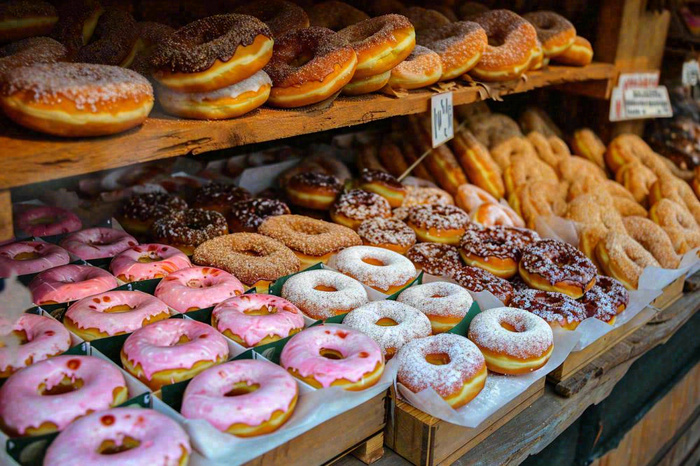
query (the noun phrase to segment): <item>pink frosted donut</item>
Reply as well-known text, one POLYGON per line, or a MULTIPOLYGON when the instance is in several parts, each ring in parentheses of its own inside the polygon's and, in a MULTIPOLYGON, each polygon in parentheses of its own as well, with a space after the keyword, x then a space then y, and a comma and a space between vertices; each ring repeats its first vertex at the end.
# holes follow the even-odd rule
POLYGON ((12 331, 21 344, 17 346, 0 346, 0 378, 5 378, 22 368, 62 353, 69 349, 71 342, 70 334, 60 322, 48 317, 32 314, 23 314, 14 325, 12 331))
POLYGON ((187 464, 191 450, 189 438, 182 427, 175 421, 167 416, 151 409, 129 408, 116 408, 90 414, 69 425, 51 444, 47 451, 44 461, 44 466, 55 466, 71 464, 81 465, 122 466, 157 465, 162 466, 177 466, 187 464))
POLYGON ((69 263, 70 257, 67 251, 60 247, 52 244, 42 242, 30 241, 21 241, 0 246, 0 278, 6 278, 13 274, 20 275, 35 273, 69 263))
POLYGON ((181 411, 183 416, 190 419, 204 419, 221 431, 241 437, 249 437, 273 432, 283 425, 292 414, 296 405, 298 394, 298 386, 293 377, 277 365, 261 360, 242 359, 231 361, 209 369, 194 377, 185 390, 181 411))
POLYGON ((177 248, 160 244, 142 244, 126 249, 115 257, 110 264, 110 269, 115 276, 125 282, 132 282, 165 277, 171 273, 181 269, 193 266, 188 257, 177 248))
POLYGON ((320 325, 307 329, 291 338, 282 351, 280 358, 281 365, 294 376, 317 388, 326 388, 332 386, 341 386, 347 390, 358 391, 371 387, 379 381, 384 369, 384 359, 379 345, 370 337, 356 330, 332 325, 320 325))
POLYGON ((224 362, 229 356, 229 349, 225 338, 210 326, 193 320, 177 319, 166 319, 138 329, 126 339, 121 351, 121 360, 124 368, 153 390, 157 390, 166 385, 189 379, 212 366, 224 362))
POLYGON ((283 298, 262 294, 245 294, 227 300, 216 306, 212 313, 212 326, 228 337, 245 347, 253 347, 273 342, 297 333, 304 328, 304 320, 302 312, 292 303, 283 298))
POLYGON ((417 309, 426 315, 430 321, 433 334, 445 332, 450 330, 466 316, 474 301, 469 292, 461 286, 446 282, 434 282, 406 288, 398 297, 397 301, 417 309))
POLYGON ((76 215, 69 211, 58 207, 41 206, 32 208, 18 214, 15 221, 17 228, 31 236, 41 237, 62 234, 76 231, 82 228, 82 222, 76 215))
POLYGON ((181 269, 166 276, 158 285, 155 291, 155 296, 177 311, 182 313, 212 307, 234 296, 240 295, 245 291, 243 285, 236 277, 225 271, 216 268, 195 266, 181 269))
POLYGON ((88 265, 67 264, 41 272, 29 283, 29 287, 33 301, 36 305, 62 303, 74 301, 115 288, 118 284, 114 276, 102 269, 88 265))
POLYGON ((138 241, 130 235, 122 231, 110 228, 104 228, 96 227, 72 233, 66 236, 59 244, 68 251, 73 254, 84 260, 98 259, 112 257, 129 248, 138 245, 138 241))
POLYGON ((111 291, 82 299, 69 307, 64 316, 64 325, 72 332, 86 341, 132 332, 144 326, 157 321, 169 318, 170 314, 167 305, 158 299, 146 293, 139 291, 111 291))
POLYGON ((61 355, 36 363, 10 376, 0 389, 0 421, 4 430, 12 436, 34 436, 62 430, 74 420, 91 412, 104 410, 118 405, 127 400, 128 392, 124 377, 116 365, 102 359, 91 356, 77 356, 61 355))

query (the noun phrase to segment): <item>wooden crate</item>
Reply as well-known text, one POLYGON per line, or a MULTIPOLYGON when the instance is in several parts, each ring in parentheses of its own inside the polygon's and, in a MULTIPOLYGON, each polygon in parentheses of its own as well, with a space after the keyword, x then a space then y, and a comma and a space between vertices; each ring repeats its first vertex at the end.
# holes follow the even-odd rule
POLYGON ((412 463, 418 465, 450 465, 477 445, 484 439, 534 403, 544 393, 545 377, 532 384, 528 389, 475 428, 462 427, 431 416, 400 400, 392 393, 390 414, 385 433, 385 443, 397 453, 412 463))
POLYGON ((669 306, 682 297, 686 276, 685 274, 664 288, 663 293, 654 300, 651 305, 661 310, 668 308, 669 306))

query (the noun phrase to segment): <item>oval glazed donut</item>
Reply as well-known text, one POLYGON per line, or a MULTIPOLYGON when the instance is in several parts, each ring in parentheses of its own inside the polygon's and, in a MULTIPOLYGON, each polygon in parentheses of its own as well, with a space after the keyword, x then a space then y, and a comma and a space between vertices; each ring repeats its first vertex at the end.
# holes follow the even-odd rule
POLYGON ((594 53, 592 46, 588 40, 580 36, 576 36, 572 45, 567 49, 555 56, 553 60, 564 65, 579 66, 584 66, 590 64, 592 61, 594 53))
POLYGON ((66 303, 99 293, 105 292, 118 286, 117 280, 109 273, 102 269, 88 265, 68 264, 46 270, 38 274, 29 284, 29 288, 32 294, 32 298, 36 305, 46 304, 66 303))
POLYGON ((576 31, 572 23, 562 16, 556 13, 549 11, 536 11, 524 15, 523 18, 530 22, 534 26, 542 46, 545 57, 551 58, 560 54, 569 48, 573 45, 576 37, 576 31))
POLYGON ((40 36, 45 36, 49 34, 58 20, 58 14, 56 8, 49 3, 39 0, 12 0, 0 5, 0 43, 5 42, 11 42, 26 38, 40 36))
POLYGON ((420 31, 418 35, 417 43, 437 53, 441 59, 442 68, 441 81, 454 79, 471 70, 480 60, 488 44, 486 33, 479 24, 468 21, 462 21, 420 31))
POLYGON ((0 278, 8 278, 11 274, 22 275, 37 273, 55 267, 70 263, 70 256, 67 251, 60 247, 49 243, 29 241, 23 241, 0 246, 0 278))
POLYGON ((132 236, 122 231, 110 228, 103 228, 97 227, 79 231, 68 235, 58 243, 66 250, 84 260, 88 260, 112 257, 131 247, 135 246, 139 243, 132 236))

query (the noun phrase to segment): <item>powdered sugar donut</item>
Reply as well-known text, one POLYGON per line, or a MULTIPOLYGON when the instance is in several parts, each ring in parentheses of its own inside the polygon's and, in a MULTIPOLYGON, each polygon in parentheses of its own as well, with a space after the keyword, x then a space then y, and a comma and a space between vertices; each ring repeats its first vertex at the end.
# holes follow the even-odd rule
POLYGON ((222 333, 243 346, 248 347, 258 346, 273 342, 297 333, 303 329, 305 324, 302 312, 295 305, 283 298, 270 295, 258 294, 245 294, 227 300, 216 306, 212 313, 212 325, 222 333))
POLYGON ((69 263, 70 259, 68 252, 58 246, 43 242, 29 241, 21 241, 0 246, 0 278, 6 278, 13 274, 20 275, 35 273, 69 263))
POLYGON ((234 276, 220 269, 209 267, 194 266, 178 270, 165 277, 158 285, 155 290, 155 296, 172 308, 181 313, 212 307, 231 297, 239 295, 245 291, 242 283, 234 276))
POLYGON ((135 238, 125 232, 110 228, 104 228, 96 227, 72 233, 65 237, 59 244, 68 251, 73 254, 84 260, 88 260, 112 257, 129 248, 137 245, 138 243, 135 238))
POLYGON ((471 322, 468 334, 468 338, 478 346, 484 356, 488 369, 497 373, 513 375, 522 374, 536 370, 544 366, 551 356, 553 349, 553 334, 551 328, 544 319, 522 309, 503 307, 490 309, 477 314, 471 322))
POLYGON ((399 352, 397 357, 398 367, 397 381, 413 392, 417 393, 428 388, 432 388, 454 409, 462 407, 478 395, 485 385, 487 374, 487 370, 484 358, 476 345, 464 337, 454 334, 444 333, 435 336, 414 340, 405 345, 399 352))
POLYGON ((332 258, 332 266, 341 272, 385 294, 392 294, 407 285, 416 275, 416 269, 412 262, 400 254, 386 249, 368 246, 355 246, 342 250, 332 258))
POLYGON ((132 332, 144 326, 159 320, 167 319, 170 315, 167 305, 155 297, 140 291, 112 291, 87 297, 71 305, 65 313, 63 323, 72 332, 87 341, 132 332))
POLYGON ((337 272, 329 270, 311 270, 291 276, 285 283, 281 293, 282 297, 293 303, 306 315, 315 319, 325 319, 335 315, 344 314, 368 302, 367 292, 360 282, 337 272))
POLYGON ((181 269, 193 266, 188 257, 177 248, 160 244, 142 244, 128 249, 116 256, 110 264, 110 269, 115 276, 125 282, 139 281, 164 277, 171 273, 181 269))
POLYGON ((190 379, 210 367, 228 360, 229 350, 225 338, 208 325, 196 321, 183 319, 165 319, 135 330, 125 341, 120 354, 123 367, 153 390, 159 390, 162 386, 190 379))
POLYGON ((31 236, 41 237, 62 234, 79 230, 82 226, 82 222, 76 215, 69 211, 61 208, 48 206, 39 206, 27 210, 18 214, 15 221, 17 228, 31 236))
POLYGON ((384 360, 381 349, 373 339, 356 330, 329 325, 320 325, 307 329, 291 338, 281 351, 280 364, 294 376, 317 388, 327 388, 331 386, 340 386, 347 390, 354 391, 363 390, 377 384, 384 370, 384 360))
POLYGON ((407 288, 398 296, 397 301, 417 309, 427 316, 431 324, 433 334, 445 332, 457 325, 466 315, 474 302, 469 292, 460 286, 452 283, 444 282, 433 282, 407 288))
POLYGON ((429 336, 431 332, 430 322, 426 316, 418 310, 412 307, 393 300, 382 300, 368 303, 350 312, 343 320, 344 324, 367 335, 379 344, 385 359, 391 359, 402 346, 414 339, 429 336))
POLYGON ((114 276, 102 269, 88 265, 68 264, 40 272, 28 285, 31 292, 33 301, 36 305, 62 303, 74 301, 115 288, 119 285, 114 276))
POLYGON ((387 85, 393 89, 401 88, 404 89, 416 89, 426 87, 435 83, 440 79, 443 70, 442 63, 438 54, 426 47, 417 44, 412 53, 403 61, 391 70, 391 76, 387 85))
POLYGON ((0 378, 8 377, 20 369, 62 353, 69 349, 71 342, 70 334, 61 323, 51 318, 33 314, 23 314, 13 326, 12 332, 18 341, 18 345, 6 345, 0 347, 0 378))

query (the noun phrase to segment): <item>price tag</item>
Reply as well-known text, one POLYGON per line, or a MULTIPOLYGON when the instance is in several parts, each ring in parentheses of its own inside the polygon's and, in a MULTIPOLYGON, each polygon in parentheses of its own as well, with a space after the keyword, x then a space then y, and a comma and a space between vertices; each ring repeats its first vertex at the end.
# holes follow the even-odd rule
POLYGON ((699 80, 700 74, 700 66, 697 60, 692 60, 684 62, 682 69, 682 84, 685 86, 693 86, 697 85, 699 80))
POLYGON ((667 88, 659 85, 659 72, 649 72, 647 73, 622 74, 618 82, 618 86, 613 89, 611 97, 609 117, 610 121, 620 121, 637 119, 673 117, 672 109, 667 88))
POLYGON ((432 148, 437 147, 448 141, 454 137, 453 114, 453 105, 452 92, 447 92, 432 96, 431 101, 432 142, 432 148))

